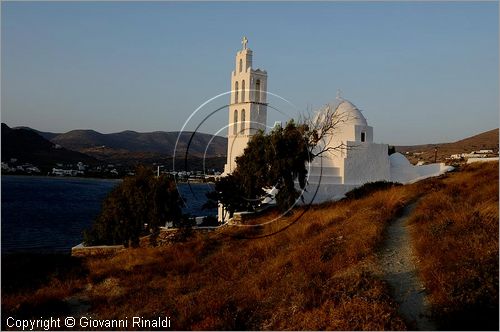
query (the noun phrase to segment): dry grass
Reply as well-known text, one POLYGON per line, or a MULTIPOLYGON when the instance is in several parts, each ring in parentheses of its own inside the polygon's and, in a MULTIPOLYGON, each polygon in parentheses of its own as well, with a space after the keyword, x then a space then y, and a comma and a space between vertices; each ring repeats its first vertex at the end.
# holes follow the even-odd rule
MULTIPOLYGON (((47 317, 68 314, 70 309, 63 299, 79 291, 86 284, 84 276, 87 272, 80 259, 61 255, 39 255, 27 254, 23 255, 2 256, 2 313, 5 318, 11 315, 17 317, 47 317)), ((6 321, 2 319, 2 329, 6 330, 6 321)))
MULTIPOLYGON (((431 291, 446 284, 446 292, 459 290, 454 299, 464 296, 481 301, 488 298, 498 285, 498 265, 490 261, 498 258, 498 210, 487 202, 497 202, 498 179, 487 175, 494 171, 469 169, 462 173, 409 186, 403 186, 377 192, 363 198, 319 205, 307 210, 298 207, 292 214, 266 226, 246 228, 229 227, 210 233, 194 233, 184 241, 163 247, 131 249, 106 258, 88 258, 74 274, 49 274, 45 282, 31 289, 3 294, 2 313, 26 317, 33 316, 22 308, 53 291, 51 298, 60 305, 67 296, 85 297, 90 301, 92 317, 109 319, 136 316, 154 318, 162 315, 171 316, 172 329, 217 330, 280 330, 284 329, 315 330, 399 330, 407 327, 399 315, 387 285, 364 267, 374 261, 375 253, 383 242, 386 224, 398 215, 404 205, 423 194, 419 215, 425 211, 426 204, 434 204, 431 216, 414 218, 415 231, 420 226, 432 240, 432 248, 437 248, 436 239, 449 239, 438 243, 449 248, 443 263, 438 255, 431 256, 435 271, 428 271, 423 265, 423 275, 431 291), (461 211, 453 215, 453 226, 444 226, 430 219, 449 209, 462 210, 463 203, 473 207, 471 217, 488 220, 489 229, 477 222, 467 226, 468 237, 461 227, 448 235, 449 230, 461 224, 461 211), (451 259, 471 256, 457 270, 464 278, 446 276, 453 267, 451 261, 461 263, 462 259, 451 259), (460 291, 472 289, 468 280, 476 274, 485 285, 470 293, 460 291), (437 210, 438 196, 442 191, 450 194, 456 201, 439 203, 445 208, 437 210), (476 191, 487 183, 493 183, 494 188, 487 192, 476 191), (470 197, 464 201, 463 186, 470 197), (476 177, 479 173, 481 180, 478 185, 476 177), (482 269, 476 262, 489 267, 482 269)), ((277 215, 271 211, 250 221, 258 225, 277 215)), ((61 315, 70 308, 51 306, 61 315)), ((446 296, 433 295, 440 303, 446 302, 446 296)), ((425 246, 419 245, 419 253, 426 255, 425 246)), ((417 242, 419 234, 414 233, 417 242)))
POLYGON ((446 178, 420 201, 410 221, 412 226, 411 234, 416 252, 420 260, 419 271, 429 293, 432 306, 440 327, 446 329, 498 329, 498 276, 499 272, 498 261, 499 257, 498 236, 499 209, 498 202, 499 187, 498 182, 498 163, 483 163, 467 166, 461 171, 446 178))
MULTIPOLYGON (((364 199, 325 204, 307 210, 297 209, 290 215, 264 227, 240 228, 234 227, 207 234, 195 233, 186 241, 165 247, 132 249, 118 254, 111 258, 89 259, 85 262, 89 272, 83 280, 58 298, 79 292, 90 299, 92 318, 120 318, 140 315, 144 317, 170 316, 174 329, 216 330, 225 329, 303 329, 358 330, 405 329, 405 324, 397 313, 397 307, 391 298, 386 284, 361 268, 363 262, 372 258, 377 247, 382 243, 384 227, 412 197, 403 186, 376 193, 364 199), (276 233, 272 236, 251 238, 276 233)), ((33 296, 24 299, 11 297, 3 307, 6 312, 17 313, 14 303, 33 301, 33 296)), ((271 212, 251 222, 259 223, 273 217, 271 212)))
MULTIPOLYGON (((162 314, 171 316, 174 329, 337 329, 405 329, 405 324, 399 316, 385 284, 371 275, 353 267, 362 261, 371 257, 382 241, 385 224, 394 217, 409 198, 404 187, 377 193, 366 199, 315 206, 293 223, 304 211, 298 208, 293 214, 261 228, 228 228, 212 234, 196 234, 186 242, 162 248, 129 250, 110 259, 89 260, 89 281, 98 284, 110 279, 118 280, 116 287, 127 291, 118 296, 107 296, 111 291, 101 294, 90 294, 94 311, 101 317, 121 317, 135 315, 150 317, 162 314), (276 232, 271 237, 250 238, 276 232), (354 271, 347 277, 344 272, 347 268, 354 271), (281 233, 276 231, 294 223, 281 233)), ((265 215, 252 222, 257 223, 269 220, 270 215, 265 215)))

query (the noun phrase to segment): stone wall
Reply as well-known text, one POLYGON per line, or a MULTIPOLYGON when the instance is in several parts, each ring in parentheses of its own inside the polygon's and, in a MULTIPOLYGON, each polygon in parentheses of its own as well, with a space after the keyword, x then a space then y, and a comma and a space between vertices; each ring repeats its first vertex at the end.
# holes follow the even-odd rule
POLYGON ((84 246, 82 243, 72 248, 71 253, 72 256, 78 257, 101 256, 105 256, 112 255, 116 253, 125 249, 123 245, 103 246, 84 246))

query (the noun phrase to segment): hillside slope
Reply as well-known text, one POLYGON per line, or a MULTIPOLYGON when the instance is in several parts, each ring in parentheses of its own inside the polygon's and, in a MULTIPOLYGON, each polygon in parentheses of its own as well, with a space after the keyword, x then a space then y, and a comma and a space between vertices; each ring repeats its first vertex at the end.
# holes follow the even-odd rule
MULTIPOLYGON (((384 276, 376 273, 378 252, 384 247, 388 225, 399 216, 404 207, 421 197, 423 212, 431 212, 431 220, 438 212, 424 208, 434 196, 444 190, 451 195, 446 203, 454 208, 435 224, 421 216, 411 222, 414 226, 421 223, 422 230, 431 234, 426 250, 431 251, 438 242, 441 247, 432 254, 430 263, 435 264, 435 257, 444 256, 449 258, 430 274, 432 282, 443 282, 451 310, 435 319, 467 319, 475 329, 498 326, 498 163, 483 169, 481 165, 468 166, 465 170, 413 184, 367 193, 359 198, 294 209, 291 214, 280 218, 278 212, 272 211, 251 220, 251 224, 262 224, 276 218, 276 222, 254 227, 223 227, 212 233, 181 231, 176 238, 162 247, 129 249, 110 257, 79 259, 30 258, 8 257, 2 260, 2 314, 23 319, 48 315, 58 317, 82 315, 110 319, 139 316, 155 319, 166 316, 171 317, 171 328, 177 330, 401 330, 412 328, 412 322, 405 322, 398 312, 398 307, 384 276), (471 199, 480 191, 488 197, 477 196, 477 201, 486 202, 497 208, 477 213, 464 204, 453 205, 454 200, 471 199), (475 319, 476 310, 466 311, 471 307, 479 310, 486 305, 492 311, 484 311, 480 320, 475 319), (483 176, 490 181, 473 181, 474 176, 483 176), (468 187, 463 196, 461 187, 468 187), (474 256, 468 257, 472 246, 474 256), (466 305, 455 305, 455 301, 466 305), (496 231, 490 229, 494 224, 496 231)), ((420 268, 425 272, 429 256, 422 256, 420 268)), ((428 288, 432 298, 439 289, 429 283, 428 288)), ((447 321, 440 326, 458 326, 447 321)))
MULTIPOLYGON (((431 144, 408 146, 396 146, 396 151, 403 153, 410 152, 424 152, 419 158, 430 163, 434 161, 434 148, 437 147, 437 161, 444 162, 446 157, 448 157, 452 154, 467 153, 477 150, 484 149, 491 149, 498 153, 499 145, 499 130, 498 128, 454 142, 448 143, 431 144)), ((411 160, 415 162, 418 160, 418 158, 415 160, 411 160)))
POLYGON ((45 132, 41 131, 25 126, 19 126, 15 127, 12 127, 12 129, 23 129, 30 130, 35 132, 44 138, 50 141, 51 140, 55 137, 59 135, 61 135, 61 133, 45 132))
POLYGON ((499 266, 498 262, 499 256, 499 191, 498 162, 472 164, 463 168, 461 172, 448 177, 439 182, 433 181, 438 185, 421 199, 410 220, 412 241, 418 258, 421 277, 429 294, 434 314, 439 320, 439 328, 443 330, 499 330, 499 266))
POLYGON ((32 130, 24 129, 12 129, 2 122, 1 127, 1 136, 2 140, 1 147, 2 148, 1 155, 2 161, 8 161, 12 158, 16 158, 20 162, 28 162, 44 168, 55 166, 56 163, 75 163, 80 161, 86 163, 96 163, 95 159, 85 154, 63 148, 56 148, 55 144, 47 140, 32 130))
POLYGON ((91 130, 75 130, 55 136, 51 140, 53 142, 70 149, 90 154, 123 153, 150 153, 161 154, 165 156, 172 156, 176 147, 177 138, 179 142, 177 146, 177 155, 184 155, 190 139, 192 139, 189 149, 189 156, 203 157, 205 150, 208 157, 225 156, 227 144, 225 138, 202 133, 196 133, 193 137, 191 132, 185 132, 181 133, 180 138, 178 132, 164 132, 160 131, 147 133, 141 133, 133 131, 125 131, 117 133, 104 134, 91 130))
MULTIPOLYGON (((126 131, 109 134, 103 134, 93 130, 74 130, 64 133, 43 132, 29 127, 16 127, 12 129, 21 129, 33 132, 67 149, 81 152, 102 162, 125 164, 133 165, 142 163, 151 164, 160 162, 170 164, 172 159, 179 132, 164 132, 160 131, 148 133, 141 133, 133 131, 126 131)), ((183 166, 187 146, 190 140, 188 161, 197 165, 195 169, 202 169, 203 161, 206 157, 205 163, 207 168, 223 169, 227 146, 227 138, 201 133, 183 132, 180 136, 177 146, 176 161, 177 167, 183 166)))

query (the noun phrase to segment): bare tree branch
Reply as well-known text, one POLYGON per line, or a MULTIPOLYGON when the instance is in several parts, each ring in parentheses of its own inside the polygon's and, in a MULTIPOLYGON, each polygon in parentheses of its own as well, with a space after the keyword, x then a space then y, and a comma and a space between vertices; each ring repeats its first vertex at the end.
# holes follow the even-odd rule
POLYGON ((332 153, 346 150, 352 148, 352 146, 348 146, 343 142, 336 144, 332 144, 336 137, 340 134, 339 130, 341 126, 349 121, 357 119, 358 118, 346 112, 337 112, 337 107, 331 104, 328 104, 323 107, 313 114, 309 110, 304 114, 299 116, 299 122, 305 125, 305 136, 308 141, 309 148, 312 158, 328 153, 332 153))

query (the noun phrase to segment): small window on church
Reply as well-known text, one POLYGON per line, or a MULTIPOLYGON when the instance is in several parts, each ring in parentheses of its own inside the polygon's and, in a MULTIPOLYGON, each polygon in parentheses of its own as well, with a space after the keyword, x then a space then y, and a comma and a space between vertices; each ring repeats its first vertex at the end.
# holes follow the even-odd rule
POLYGON ((236 110, 234 111, 233 128, 233 135, 237 135, 237 131, 238 115, 238 111, 236 110))
POLYGON ((239 62, 239 72, 242 72, 243 67, 243 63, 241 58, 239 62))
POLYGON ((239 94, 238 86, 238 82, 235 82, 235 101, 233 102, 238 103, 238 92, 239 94))
POLYGON ((366 138, 365 136, 366 136, 365 132, 361 132, 361 142, 365 142, 366 138))

